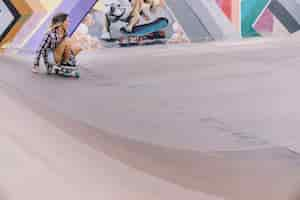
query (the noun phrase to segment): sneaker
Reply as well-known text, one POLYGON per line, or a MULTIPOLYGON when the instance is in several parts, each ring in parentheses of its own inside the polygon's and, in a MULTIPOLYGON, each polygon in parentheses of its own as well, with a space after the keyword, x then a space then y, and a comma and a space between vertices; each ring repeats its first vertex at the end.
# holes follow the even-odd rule
POLYGON ((65 66, 72 67, 76 67, 76 61, 73 59, 71 59, 66 62, 64 62, 60 65, 65 66))
POLYGON ((77 66, 69 62, 65 62, 67 63, 62 63, 62 66, 70 67, 74 67, 77 66))
POLYGON ((111 34, 108 32, 103 32, 101 36, 101 39, 104 40, 108 40, 112 39, 111 34))
POLYGON ((39 67, 35 66, 33 67, 32 68, 32 72, 35 73, 39 73, 39 67))

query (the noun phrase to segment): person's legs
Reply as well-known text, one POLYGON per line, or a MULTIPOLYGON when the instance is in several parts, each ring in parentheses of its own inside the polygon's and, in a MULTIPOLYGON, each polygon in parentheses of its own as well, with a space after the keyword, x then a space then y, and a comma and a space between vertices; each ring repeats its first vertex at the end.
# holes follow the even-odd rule
POLYGON ((106 40, 111 39, 111 28, 110 30, 111 26, 111 21, 109 19, 108 14, 105 14, 104 22, 103 31, 101 37, 102 39, 106 40))
POLYGON ((60 44, 54 51, 55 60, 57 64, 61 64, 65 59, 70 57, 71 53, 71 51, 70 40, 66 38, 66 39, 63 40, 60 44))
POLYGON ((130 14, 130 19, 126 28, 127 30, 127 31, 131 32, 134 26, 135 26, 139 23, 140 15, 140 14, 142 10, 143 0, 135 0, 131 2, 132 6, 132 10, 130 14))
POLYGON ((77 56, 82 50, 82 48, 78 46, 72 44, 72 40, 68 38, 66 38, 55 50, 54 52, 55 56, 56 63, 59 64, 65 63, 69 61, 70 60, 72 56, 77 56))
POLYGON ((82 50, 82 48, 78 46, 73 46, 71 47, 71 51, 72 51, 74 56, 77 56, 82 50))

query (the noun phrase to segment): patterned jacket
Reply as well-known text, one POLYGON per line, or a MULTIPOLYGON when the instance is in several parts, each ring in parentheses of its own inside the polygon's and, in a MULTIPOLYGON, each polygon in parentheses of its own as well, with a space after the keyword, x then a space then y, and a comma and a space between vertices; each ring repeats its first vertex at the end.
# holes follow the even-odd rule
POLYGON ((57 48, 60 43, 64 38, 60 38, 59 35, 57 28, 52 30, 48 31, 45 35, 38 49, 37 48, 36 56, 34 61, 34 65, 37 66, 39 66, 41 56, 43 56, 45 66, 47 67, 49 66, 48 55, 49 51, 53 51, 57 48))

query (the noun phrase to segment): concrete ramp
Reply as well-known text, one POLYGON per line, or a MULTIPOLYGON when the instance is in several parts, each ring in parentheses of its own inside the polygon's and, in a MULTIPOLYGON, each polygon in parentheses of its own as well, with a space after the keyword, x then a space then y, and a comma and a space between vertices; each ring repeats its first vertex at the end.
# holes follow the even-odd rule
POLYGON ((85 52, 79 56, 82 77, 78 79, 70 79, 42 74, 31 74, 32 58, 12 55, 0 57, 0 102, 2 111, 0 115, 0 197, 5 200, 76 199, 108 199, 112 200, 129 199, 164 200, 168 199, 211 200, 267 200, 299 200, 291 196, 299 192, 300 182, 300 153, 299 121, 300 115, 298 85, 299 87, 299 39, 271 39, 267 40, 257 39, 239 41, 215 42, 197 45, 178 46, 174 45, 119 49, 103 49, 93 52, 85 52))

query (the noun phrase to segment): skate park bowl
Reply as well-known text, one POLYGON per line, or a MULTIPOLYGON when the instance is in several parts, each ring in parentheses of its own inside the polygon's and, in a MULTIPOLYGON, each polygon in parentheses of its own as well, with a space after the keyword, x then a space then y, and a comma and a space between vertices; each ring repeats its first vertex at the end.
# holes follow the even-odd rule
MULTIPOLYGON (((164 16, 168 16, 172 25, 165 30, 170 41, 165 45, 139 46, 132 48, 113 48, 101 40, 104 6, 94 1, 12 1, 4 0, 0 6, 11 25, 1 33, 2 51, 0 58, 0 101, 1 105, 0 124, 0 200, 31 199, 113 199, 132 199, 163 200, 167 199, 212 200, 251 200, 255 199, 294 200, 299 198, 300 174, 299 99, 299 57, 300 39, 298 31, 297 3, 292 0, 252 1, 206 1, 198 0, 166 1, 164 16), (63 10, 70 13, 73 33, 87 49, 77 56, 82 78, 76 79, 47 75, 41 64, 41 73, 35 75, 31 71, 35 49, 52 15, 63 10)), ((112 29, 118 30, 118 22, 112 29)))

